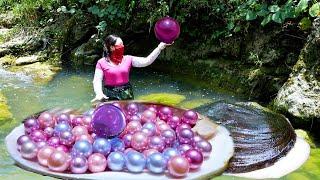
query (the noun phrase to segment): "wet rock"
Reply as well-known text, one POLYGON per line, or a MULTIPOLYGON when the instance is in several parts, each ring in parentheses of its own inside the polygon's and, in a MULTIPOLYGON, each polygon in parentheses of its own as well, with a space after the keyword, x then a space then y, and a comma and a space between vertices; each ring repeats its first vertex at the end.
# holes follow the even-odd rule
POLYGON ((270 166, 279 159, 287 154, 287 153, 293 146, 296 139, 296 135, 290 123, 285 117, 255 103, 244 103, 230 104, 222 102, 219 102, 210 104, 196 108, 194 109, 201 114, 205 115, 219 124, 223 125, 231 132, 235 145, 235 152, 234 156, 230 161, 228 169, 225 171, 232 173, 248 172, 270 166))
POLYGON ((288 114, 298 119, 306 121, 316 120, 320 120, 320 50, 320 45, 317 44, 317 40, 320 36, 320 18, 318 18, 314 21, 313 26, 312 33, 308 36, 308 40, 305 46, 302 50, 300 54, 299 59, 293 68, 293 70, 288 80, 282 87, 278 93, 274 101, 273 105, 275 109, 288 114))
POLYGON ((144 95, 137 97, 138 100, 142 100, 150 102, 159 103, 161 103, 167 105, 176 105, 180 103, 184 100, 186 99, 186 97, 182 95, 177 94, 163 93, 154 93, 152 94, 144 95))
POLYGON ((35 63, 22 66, 12 66, 7 69, 13 72, 20 72, 31 76, 36 83, 46 83, 52 80, 57 73, 61 68, 60 67, 56 67, 48 63, 44 63, 38 62, 35 63))
POLYGON ((15 65, 19 66, 22 65, 31 64, 37 62, 41 61, 40 60, 39 56, 35 55, 30 55, 32 56, 26 56, 17 58, 15 61, 15 65))

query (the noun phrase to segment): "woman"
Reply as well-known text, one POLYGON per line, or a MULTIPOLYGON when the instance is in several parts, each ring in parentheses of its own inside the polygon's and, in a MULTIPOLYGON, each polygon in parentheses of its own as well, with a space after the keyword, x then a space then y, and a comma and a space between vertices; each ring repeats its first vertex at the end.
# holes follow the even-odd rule
POLYGON ((145 67, 153 63, 163 49, 170 44, 160 43, 157 48, 155 48, 149 56, 145 57, 139 57, 127 55, 123 56, 124 52, 124 47, 123 42, 119 36, 113 35, 109 35, 105 40, 104 48, 106 53, 105 53, 104 57, 99 60, 96 65, 95 73, 93 81, 93 85, 95 94, 95 98, 90 102, 98 101, 107 100, 126 100, 134 98, 132 87, 129 81, 129 75, 131 67, 145 67), (104 89, 102 85, 102 84, 104 84, 104 89))

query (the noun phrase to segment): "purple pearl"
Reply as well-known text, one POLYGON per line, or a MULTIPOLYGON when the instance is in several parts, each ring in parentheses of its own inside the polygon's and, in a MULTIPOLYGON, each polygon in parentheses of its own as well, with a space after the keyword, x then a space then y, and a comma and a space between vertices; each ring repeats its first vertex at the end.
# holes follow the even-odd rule
POLYGON ((155 149, 160 152, 162 152, 165 147, 165 143, 163 139, 159 136, 152 136, 154 137, 150 137, 148 140, 148 145, 149 149, 155 149))
POLYGON ((38 120, 33 118, 28 118, 30 119, 25 120, 24 124, 25 130, 27 133, 30 133, 35 130, 38 130, 40 127, 38 120))
POLYGON ((77 174, 81 174, 86 172, 88 168, 88 163, 86 158, 82 156, 77 156, 73 158, 70 163, 70 168, 71 172, 77 174))
POLYGON ((52 137, 54 132, 54 129, 51 127, 47 127, 44 129, 44 133, 47 137, 48 138, 52 137))
POLYGON ((182 117, 182 121, 185 123, 192 125, 195 125, 198 119, 198 116, 196 112, 191 110, 187 110, 189 111, 185 111, 182 117))
POLYGON ((162 120, 167 121, 167 119, 173 115, 173 112, 171 108, 165 106, 165 107, 160 108, 159 113, 159 118, 162 120))
POLYGON ((195 145, 195 149, 196 149, 200 150, 205 158, 209 157, 212 150, 212 146, 209 142, 205 140, 202 140, 198 142, 195 145))
POLYGON ((193 137, 192 144, 194 147, 196 143, 200 141, 204 140, 201 136, 197 135, 196 135, 193 137))
POLYGON ((77 116, 71 119, 71 123, 73 127, 78 126, 82 126, 83 124, 83 119, 82 118, 84 117, 80 116, 77 116))
POLYGON ((193 148, 191 145, 187 144, 181 144, 178 149, 181 153, 182 154, 183 154, 188 150, 193 148))
POLYGON ((176 134, 173 130, 169 129, 168 130, 164 130, 161 134, 161 136, 164 140, 167 146, 173 145, 172 144, 176 139, 176 134))
POLYGON ((35 142, 46 141, 47 139, 46 135, 45 135, 44 131, 40 130, 35 130, 31 132, 30 135, 31 139, 35 142))
POLYGON ((58 137, 51 137, 47 142, 49 146, 55 147, 59 146, 60 141, 58 137))
POLYGON ((181 120, 180 119, 178 116, 171 116, 173 117, 169 117, 167 122, 169 123, 167 123, 172 129, 176 129, 176 128, 180 123, 181 120))
POLYGON ((128 119, 129 123, 131 121, 141 121, 141 116, 139 114, 135 114, 131 116, 130 115, 128 119))
POLYGON ((61 123, 57 124, 54 128, 54 136, 58 136, 62 133, 66 131, 70 131, 72 130, 71 126, 67 123, 61 123))
POLYGON ((73 144, 75 140, 75 138, 73 134, 71 134, 73 133, 69 131, 65 131, 61 133, 60 136, 60 142, 61 144, 69 146, 73 144))
POLYGON ((133 115, 137 114, 137 113, 139 110, 138 105, 135 103, 130 103, 126 106, 126 110, 128 114, 132 116, 133 115))
POLYGON ((191 129, 191 126, 190 125, 185 123, 182 123, 176 127, 176 131, 177 133, 182 129, 186 128, 191 129))
POLYGON ((21 135, 17 140, 17 148, 20 152, 21 146, 21 145, 25 143, 26 142, 32 141, 30 137, 26 135, 21 135))
POLYGON ((125 134, 122 139, 124 143, 126 148, 132 147, 131 146, 132 134, 125 134))
POLYGON ((48 144, 47 143, 46 141, 40 141, 36 143, 38 149, 40 149, 48 144))
POLYGON ((59 124, 60 123, 70 123, 70 116, 68 114, 62 113, 63 114, 59 114, 56 118, 56 122, 59 124))
POLYGON ((188 144, 193 142, 192 141, 194 134, 192 130, 187 128, 184 128, 179 131, 178 132, 178 139, 180 143, 188 144))

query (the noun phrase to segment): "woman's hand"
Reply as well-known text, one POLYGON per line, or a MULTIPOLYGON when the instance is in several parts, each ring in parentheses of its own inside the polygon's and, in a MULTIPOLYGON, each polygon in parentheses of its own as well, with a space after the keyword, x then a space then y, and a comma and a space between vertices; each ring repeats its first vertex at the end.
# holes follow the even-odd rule
POLYGON ((174 41, 170 44, 168 44, 163 42, 159 43, 158 48, 160 48, 162 50, 166 48, 166 47, 171 45, 175 42, 174 41))
POLYGON ((91 100, 91 104, 92 103, 96 101, 100 101, 109 99, 110 98, 103 94, 97 94, 94 99, 91 100))

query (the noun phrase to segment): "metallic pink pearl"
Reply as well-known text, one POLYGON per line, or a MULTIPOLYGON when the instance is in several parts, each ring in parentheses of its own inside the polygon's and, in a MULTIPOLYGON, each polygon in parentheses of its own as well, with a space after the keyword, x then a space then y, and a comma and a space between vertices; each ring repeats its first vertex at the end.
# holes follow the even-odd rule
POLYGON ((147 122, 155 122, 157 117, 157 116, 155 112, 150 110, 146 110, 142 113, 141 120, 141 121, 143 124, 147 122))
POLYGON ((192 140, 194 136, 194 134, 192 130, 187 128, 184 128, 180 130, 177 133, 178 139, 180 143, 188 144, 193 142, 192 141, 192 140))
POLYGON ((83 118, 82 116, 76 116, 70 120, 72 121, 71 122, 72 126, 83 126, 84 125, 83 118))
POLYGON ((126 106, 126 110, 128 114, 132 116, 132 115, 136 114, 139 110, 138 105, 135 103, 130 103, 126 106))
POLYGON ((147 149, 143 151, 143 153, 146 158, 151 155, 151 154, 159 152, 155 149, 147 149))
POLYGON ((179 156, 175 156, 171 158, 170 158, 168 162, 168 170, 170 175, 174 177, 182 177, 186 176, 189 171, 190 165, 189 166, 189 162, 185 157, 179 156))
POLYGON ((21 148, 20 152, 23 158, 30 159, 32 159, 36 157, 37 155, 38 149, 36 144, 32 141, 26 141, 28 142, 24 142, 21 146, 21 148))
POLYGON ((159 136, 152 136, 154 137, 150 137, 148 141, 148 148, 152 149, 156 149, 158 152, 162 152, 165 147, 165 145, 166 145, 164 140, 159 136))
POLYGON ((47 139, 46 135, 45 134, 42 130, 35 130, 31 132, 30 135, 31 139, 35 142, 46 141, 47 139))
POLYGON ((148 138, 144 133, 140 132, 137 132, 133 134, 131 141, 131 147, 135 149, 136 150, 141 151, 145 149, 148 145, 148 138))
POLYGON ((75 137, 79 137, 79 136, 88 134, 88 131, 86 127, 84 126, 76 126, 72 129, 72 133, 75 137))
POLYGON ((93 144, 94 141, 91 135, 87 134, 82 134, 84 135, 77 136, 75 141, 84 140, 88 141, 89 143, 93 144))
POLYGON ((47 127, 44 129, 44 133, 47 137, 48 138, 52 137, 54 132, 54 129, 51 127, 47 127))
POLYGON ((161 136, 164 140, 167 146, 172 145, 172 144, 176 139, 176 134, 172 129, 168 129, 166 130, 165 130, 161 132, 161 136))
POLYGON ((174 129, 179 125, 181 121, 179 117, 177 116, 171 116, 173 117, 169 117, 167 122, 169 126, 173 129, 174 129))
POLYGON ((46 146, 42 147, 38 152, 37 155, 38 163, 43 166, 47 167, 48 165, 48 160, 51 155, 55 150, 56 149, 50 146, 46 146))
POLYGON ((162 124, 166 124, 166 122, 162 120, 158 120, 155 122, 156 126, 158 126, 162 124))
POLYGON ((157 126, 157 128, 160 133, 166 130, 170 130, 171 128, 168 124, 164 123, 165 124, 161 124, 157 126))
POLYGON ((21 135, 17 140, 17 148, 20 152, 21 146, 22 144, 29 141, 32 141, 30 137, 26 135, 21 135))
POLYGON ((182 117, 182 121, 185 123, 192 125, 195 125, 198 119, 198 115, 195 111, 189 110, 188 110, 184 112, 182 117))
POLYGON ((65 152, 66 153, 67 153, 69 152, 69 148, 66 146, 64 145, 60 145, 56 147, 56 150, 65 152))
POLYGON ((173 112, 171 108, 164 106, 166 107, 161 107, 159 110, 159 118, 162 120, 167 121, 168 118, 172 116, 173 116, 173 112))
POLYGON ((128 119, 128 122, 133 121, 141 121, 141 117, 140 114, 136 114, 131 116, 130 116, 126 119, 128 119))
POLYGON ((91 125, 92 119, 90 116, 83 116, 83 126, 85 126, 87 128, 88 132, 92 132, 93 130, 92 123, 91 125))
POLYGON ((194 149, 191 149, 187 150, 184 154, 184 158, 185 156, 188 160, 190 165, 190 169, 198 169, 201 165, 203 162, 204 158, 201 151, 194 149))
POLYGON ((60 114, 56 116, 55 117, 57 124, 62 123, 68 123, 69 125, 70 121, 70 116, 68 114, 64 113, 60 114))
POLYGON ((204 140, 201 136, 197 135, 196 135, 193 137, 192 144, 194 147, 196 143, 200 141, 204 140))
POLYGON ((49 146, 56 147, 60 144, 60 141, 58 137, 53 137, 49 138, 49 140, 47 142, 49 146))
POLYGON ((140 122, 138 121, 132 121, 128 123, 126 127, 125 131, 130 134, 134 134, 135 132, 140 131, 142 127, 140 122))
POLYGON ((195 148, 201 151, 204 157, 204 158, 208 158, 210 155, 212 150, 212 146, 208 141, 204 140, 203 140, 201 141, 200 141, 195 144, 195 148))
POLYGON ((42 149, 41 148, 48 145, 47 142, 48 141, 40 141, 36 143, 38 149, 42 149))
POLYGON ((50 156, 48 160, 48 166, 50 170, 57 172, 62 172, 66 170, 69 166, 69 159, 68 155, 64 152, 63 151, 59 151, 55 150, 50 156))
POLYGON ((186 128, 191 129, 191 126, 190 125, 185 123, 182 123, 176 127, 176 132, 180 131, 182 129, 186 128))
POLYGON ((61 133, 60 136, 60 143, 64 145, 70 146, 74 143, 75 139, 75 136, 69 131, 65 131, 61 133))
POLYGON ((106 160, 105 156, 99 153, 95 153, 91 155, 90 155, 88 159, 88 167, 90 171, 94 173, 99 172, 103 172, 106 168, 107 164, 107 160, 106 160))
POLYGON ((86 172, 88 168, 88 162, 86 158, 82 156, 77 156, 73 158, 70 163, 70 168, 71 172, 77 174, 81 174, 86 172))
POLYGON ((34 118, 28 118, 30 119, 26 119, 24 123, 24 127, 26 132, 29 133, 33 132, 34 130, 38 130, 40 127, 38 120, 34 118))
POLYGON ((39 124, 42 129, 46 128, 47 127, 54 127, 55 123, 55 121, 52 114, 48 112, 43 112, 43 114, 42 112, 38 118, 39 124))

